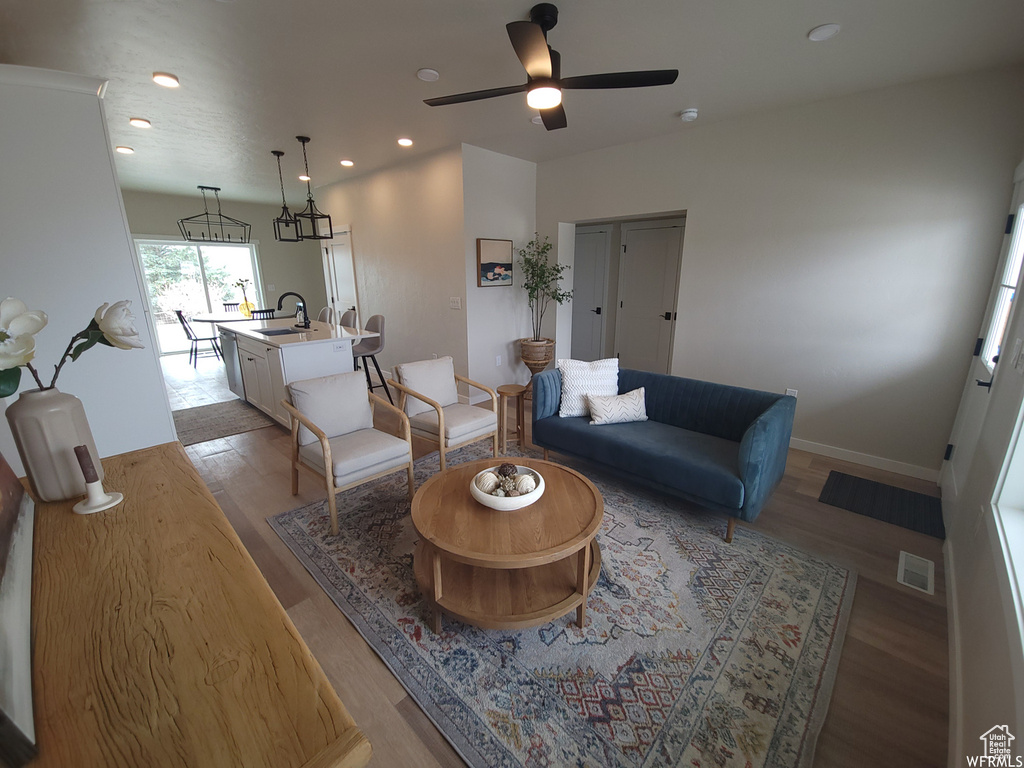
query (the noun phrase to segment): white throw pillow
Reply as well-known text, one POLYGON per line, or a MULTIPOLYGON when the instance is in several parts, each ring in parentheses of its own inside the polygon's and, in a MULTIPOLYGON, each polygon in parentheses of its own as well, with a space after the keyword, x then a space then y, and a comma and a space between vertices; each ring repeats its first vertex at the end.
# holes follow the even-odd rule
POLYGON ((587 400, 587 395, 612 396, 618 394, 618 358, 613 358, 590 362, 568 359, 558 359, 556 366, 562 376, 561 398, 559 408, 559 417, 575 417, 588 415, 589 411, 587 400))
MULTIPOLYGON (((440 358, 400 364, 395 367, 398 382, 438 403, 442 408, 458 402, 458 394, 452 356, 445 356, 440 358)), ((433 406, 413 396, 407 396, 405 404, 405 413, 411 417, 426 411, 434 411, 433 406)))
POLYGON ((596 425, 644 421, 648 420, 645 405, 645 391, 642 387, 621 395, 611 396, 587 396, 592 418, 590 425, 596 425))
MULTIPOLYGON (((364 375, 359 371, 291 382, 287 386, 292 404, 330 437, 335 437, 359 430, 373 427, 372 410, 369 403, 364 375)), ((300 426, 299 445, 307 445, 318 440, 305 426, 300 426)))

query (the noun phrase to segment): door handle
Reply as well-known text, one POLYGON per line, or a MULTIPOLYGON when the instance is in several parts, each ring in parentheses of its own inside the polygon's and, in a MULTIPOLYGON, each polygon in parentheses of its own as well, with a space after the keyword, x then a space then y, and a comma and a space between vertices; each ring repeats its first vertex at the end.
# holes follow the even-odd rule
POLYGON ((987 381, 983 381, 977 378, 976 381, 977 385, 983 387, 991 389, 992 384, 992 380, 987 381))
POLYGON ((602 315, 602 311, 601 307, 597 307, 596 309, 589 310, 592 312, 598 315, 602 315))
POLYGON ((672 313, 670 312, 666 312, 661 316, 666 320, 671 320, 672 318, 672 313))

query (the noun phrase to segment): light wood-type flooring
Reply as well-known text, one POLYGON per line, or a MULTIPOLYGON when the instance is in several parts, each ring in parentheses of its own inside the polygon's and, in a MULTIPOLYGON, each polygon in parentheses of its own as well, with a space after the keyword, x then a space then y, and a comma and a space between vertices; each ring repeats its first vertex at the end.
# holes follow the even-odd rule
MULTIPOLYGON (((817 498, 831 468, 937 496, 938 490, 931 483, 794 450, 790 452, 785 479, 752 528, 858 571, 856 595, 829 710, 818 742, 815 767, 916 766, 935 768, 946 764, 948 716, 948 655, 944 576, 941 541, 819 503, 817 498), (936 595, 930 596, 895 583, 900 549, 936 562, 936 595)), ((373 766, 459 766, 464 764, 400 684, 265 522, 266 518, 325 496, 321 479, 304 469, 297 498, 290 494, 288 433, 275 426, 187 447, 188 454, 361 729, 373 744, 373 766)), ((178 381, 179 393, 190 406, 188 385, 178 381)), ((415 445, 417 457, 427 452, 427 445, 415 445)), ((183 376, 201 382, 204 373, 183 376)), ((391 428, 394 424, 379 420, 378 427, 391 428)))

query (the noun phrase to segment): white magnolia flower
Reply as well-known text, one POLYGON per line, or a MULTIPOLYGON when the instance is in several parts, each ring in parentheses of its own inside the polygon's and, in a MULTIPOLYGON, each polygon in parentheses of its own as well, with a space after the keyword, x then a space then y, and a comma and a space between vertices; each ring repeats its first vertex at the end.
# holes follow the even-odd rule
POLYGON ((11 337, 26 335, 34 336, 47 325, 47 314, 40 310, 29 310, 25 303, 18 299, 9 297, 0 302, 0 331, 11 337))
MULTIPOLYGON (((18 336, 8 336, 0 341, 0 370, 6 370, 24 365, 33 359, 35 348, 35 338, 29 334, 23 334, 18 336)), ((0 331, 0 336, 5 335, 0 331)))
POLYGON ((35 348, 34 335, 47 325, 47 315, 39 310, 29 310, 21 300, 9 297, 0 302, 0 370, 6 370, 25 365, 33 359, 35 348))
POLYGON ((107 303, 98 308, 95 314, 95 319, 106 340, 112 345, 120 349, 128 350, 133 348, 140 349, 144 348, 139 339, 139 334, 133 324, 135 318, 130 310, 131 300, 122 300, 111 305, 107 303))

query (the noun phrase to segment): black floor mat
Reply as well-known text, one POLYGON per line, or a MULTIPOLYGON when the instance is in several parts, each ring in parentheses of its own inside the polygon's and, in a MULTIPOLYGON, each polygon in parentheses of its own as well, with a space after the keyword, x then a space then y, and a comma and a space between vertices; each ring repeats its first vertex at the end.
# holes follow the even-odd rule
POLYGON ((831 470, 819 497, 819 501, 837 507, 941 539, 945 538, 940 498, 934 497, 831 470))

